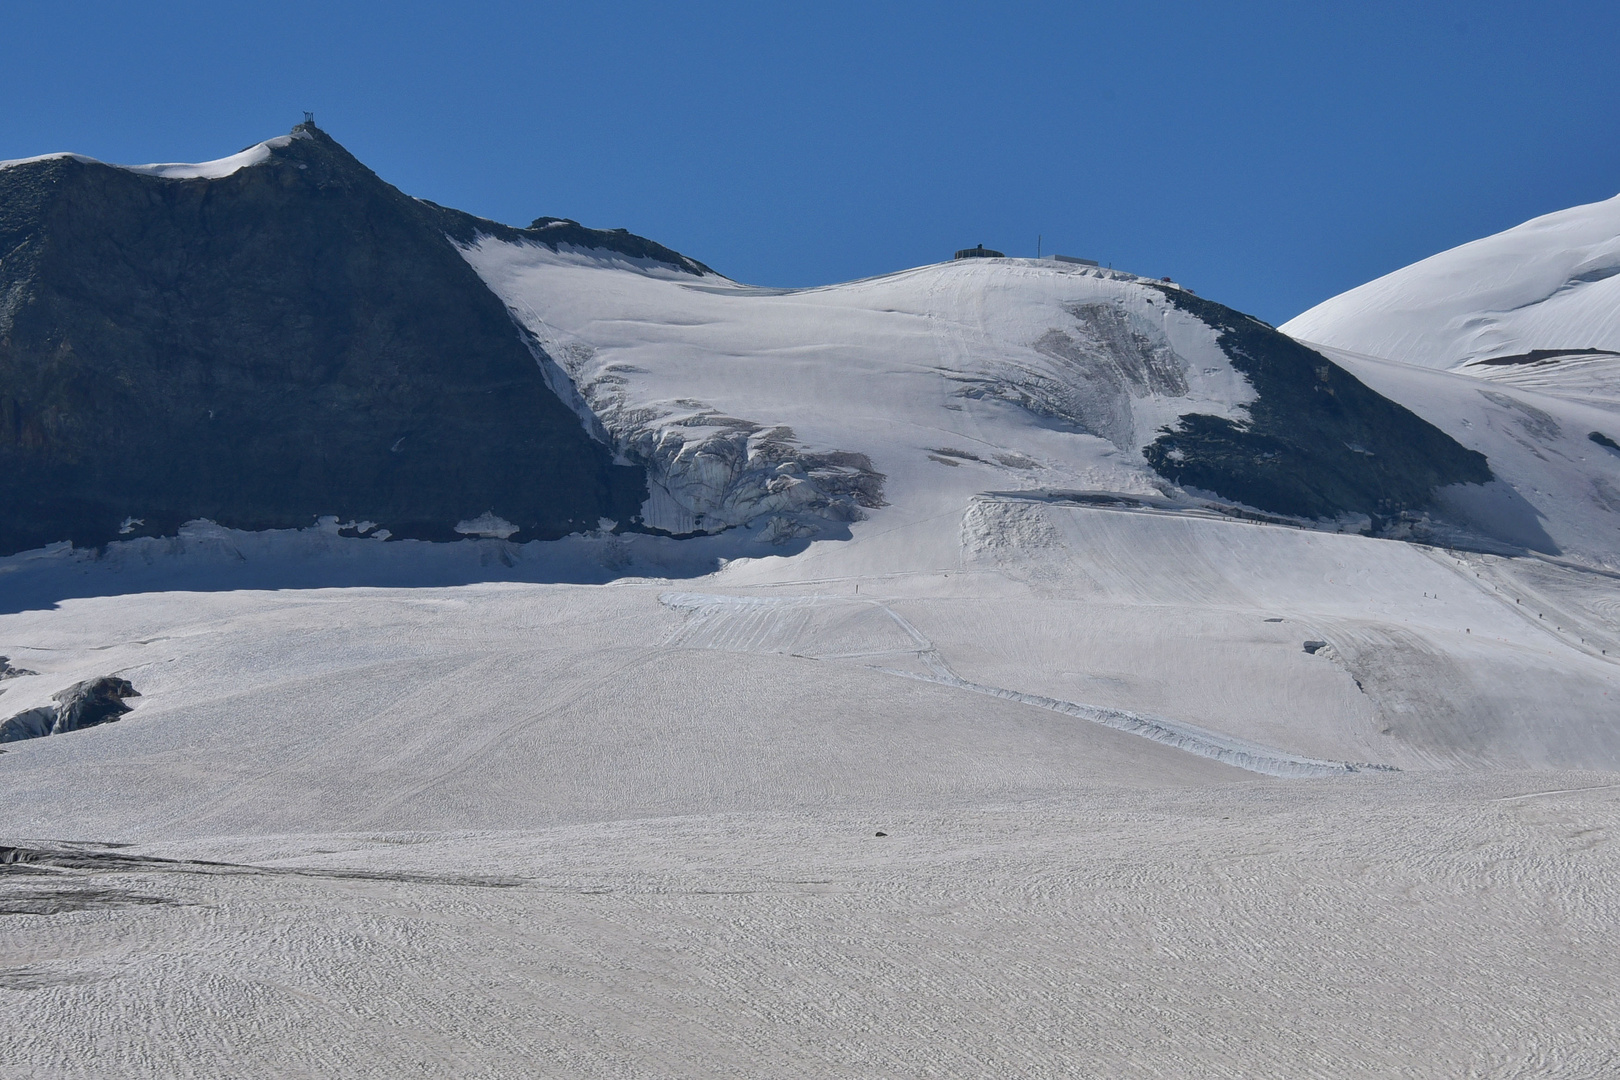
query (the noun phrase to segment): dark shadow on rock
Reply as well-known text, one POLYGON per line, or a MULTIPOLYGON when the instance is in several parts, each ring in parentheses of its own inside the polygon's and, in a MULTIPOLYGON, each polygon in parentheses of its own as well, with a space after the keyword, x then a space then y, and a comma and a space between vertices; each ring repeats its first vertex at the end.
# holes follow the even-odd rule
POLYGON ((1438 488, 1457 483, 1485 484, 1494 478, 1483 455, 1462 446, 1440 429, 1374 391, 1326 357, 1250 317, 1172 287, 1154 285, 1174 306, 1194 316, 1217 333, 1217 343, 1257 395, 1239 419, 1190 412, 1142 450, 1156 472, 1182 486, 1205 490, 1264 511, 1300 517, 1332 519, 1351 512, 1382 518, 1423 510, 1438 488))
MULTIPOLYGON (((399 537, 454 542, 459 524, 492 512, 522 541, 553 539, 594 527, 601 517, 629 521, 648 495, 643 470, 616 461, 551 389, 507 311, 444 234, 451 214, 405 195, 378 177, 310 123, 268 148, 266 161, 217 178, 173 180, 63 155, 0 170, 0 553, 8 555, 63 540, 90 547, 134 536, 167 537, 188 520, 206 518, 247 530, 300 528, 325 512, 377 523, 399 537)), ((607 242, 654 257, 677 256, 628 234, 608 234, 607 242)), ((544 223, 538 235, 575 243, 591 240, 590 230, 544 223)))
POLYGON ((28 669, 13 666, 10 662, 10 657, 0 656, 0 681, 34 675, 38 673, 28 669))

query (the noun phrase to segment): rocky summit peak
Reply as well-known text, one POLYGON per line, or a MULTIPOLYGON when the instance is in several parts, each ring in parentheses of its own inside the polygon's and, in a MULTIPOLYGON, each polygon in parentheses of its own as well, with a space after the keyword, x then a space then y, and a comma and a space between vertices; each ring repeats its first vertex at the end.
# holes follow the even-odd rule
POLYGON ((407 196, 381 180, 311 121, 211 168, 169 166, 119 168, 64 155, 0 169, 0 507, 0 555, 65 540, 88 546, 134 535, 170 535, 191 518, 251 529, 310 526, 320 516, 369 521, 397 536, 457 540, 456 524, 489 512, 512 524, 513 540, 553 537, 633 515, 645 495, 640 471, 619 465, 556 397, 502 302, 489 292, 447 238, 445 211, 407 196))

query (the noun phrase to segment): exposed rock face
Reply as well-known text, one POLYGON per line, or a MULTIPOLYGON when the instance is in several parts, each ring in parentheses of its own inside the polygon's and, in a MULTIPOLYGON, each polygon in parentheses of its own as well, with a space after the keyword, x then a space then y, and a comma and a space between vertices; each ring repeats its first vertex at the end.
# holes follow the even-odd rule
MULTIPOLYGON (((380 180, 314 125, 303 125, 265 161, 215 179, 170 179, 63 156, 0 169, 0 555, 64 540, 87 546, 133 535, 168 535, 195 517, 242 529, 305 527, 322 515, 373 522, 399 537, 458 540, 457 525, 491 514, 514 526, 513 540, 548 538, 631 518, 647 495, 642 470, 617 464, 553 392, 502 304, 467 265, 445 234, 464 228, 467 217, 408 197, 380 180)), ((665 251, 635 237, 607 234, 649 258, 665 251)), ((544 230, 568 243, 576 225, 544 230)))
POLYGON ((82 681, 52 696, 57 705, 43 706, 24 711, 0 723, 0 743, 43 737, 79 730, 114 721, 131 710, 122 699, 140 696, 129 681, 111 676, 82 681))
POLYGON ((9 679, 35 675, 34 671, 14 666, 10 662, 10 658, 6 656, 0 656, 0 682, 9 679))
POLYGON ((1159 287, 1166 297, 1219 332, 1219 345, 1258 392, 1243 421, 1190 413, 1143 450, 1156 471, 1179 484, 1205 489, 1264 510, 1310 518, 1333 518, 1348 513, 1368 514, 1376 520, 1429 507, 1438 487, 1460 483, 1484 484, 1493 479, 1486 459, 1403 407, 1379 395, 1322 355, 1248 316, 1174 288, 1159 287))

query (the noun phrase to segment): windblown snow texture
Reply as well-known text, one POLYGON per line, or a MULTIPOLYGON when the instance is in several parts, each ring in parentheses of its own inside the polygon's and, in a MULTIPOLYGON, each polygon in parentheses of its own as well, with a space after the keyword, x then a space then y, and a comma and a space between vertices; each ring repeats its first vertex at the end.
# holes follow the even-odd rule
POLYGON ((323 515, 371 521, 400 537, 454 540, 457 523, 493 513, 516 526, 518 540, 551 538, 629 517, 646 497, 641 471, 617 464, 551 390, 503 306, 479 281, 447 238, 444 213, 384 183, 312 124, 241 155, 234 169, 123 169, 64 154, 0 168, 0 507, 0 553, 66 540, 88 546, 131 535, 171 535, 186 520, 201 518, 244 529, 304 527, 323 515))

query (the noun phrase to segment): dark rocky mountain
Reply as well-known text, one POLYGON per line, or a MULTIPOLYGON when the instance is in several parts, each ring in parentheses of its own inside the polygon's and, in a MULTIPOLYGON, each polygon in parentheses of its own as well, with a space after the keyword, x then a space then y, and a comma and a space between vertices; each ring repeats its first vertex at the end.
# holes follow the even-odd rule
POLYGON ((1148 461, 1163 477, 1268 511, 1308 518, 1334 518, 1346 513, 1366 513, 1376 522, 1430 507, 1437 488, 1453 484, 1484 484, 1494 479, 1486 458, 1400 405, 1376 393, 1326 357, 1249 316, 1176 288, 1156 286, 1171 303, 1193 314, 1216 331, 1221 348, 1257 392, 1242 422, 1205 414, 1187 414, 1143 450, 1148 461))
POLYGON ((131 707, 124 704, 124 699, 141 696, 129 681, 115 676, 105 676, 79 682, 53 695, 54 704, 41 706, 18 713, 0 722, 0 743, 30 739, 71 732, 115 721, 122 715, 131 711, 131 707))
MULTIPOLYGON (((456 524, 491 513, 517 527, 516 540, 554 537, 634 515, 646 492, 642 470, 618 464, 553 393, 505 308, 462 259, 446 234, 467 238, 494 225, 404 195, 374 175, 327 135, 308 123, 273 145, 265 161, 214 179, 174 179, 61 155, 0 168, 0 555, 68 539, 83 547, 133 535, 170 535, 186 520, 201 518, 244 529, 304 527, 322 515, 373 522, 400 537, 457 539, 456 524)), ((628 233, 602 233, 544 219, 531 230, 540 242, 592 243, 702 274, 707 269, 628 233)))

